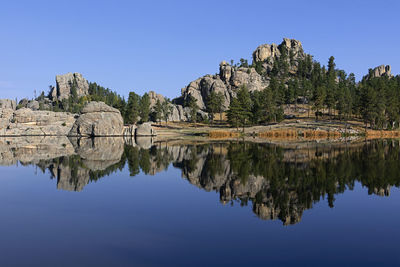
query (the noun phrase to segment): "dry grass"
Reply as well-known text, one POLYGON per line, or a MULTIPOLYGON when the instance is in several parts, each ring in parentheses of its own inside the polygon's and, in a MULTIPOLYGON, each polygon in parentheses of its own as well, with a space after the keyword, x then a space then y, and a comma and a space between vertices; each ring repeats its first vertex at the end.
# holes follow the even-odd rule
POLYGON ((235 138, 240 137, 240 132, 224 131, 210 131, 208 135, 211 138, 217 139, 230 138, 235 138))
POLYGON ((286 130, 274 130, 263 132, 258 133, 258 136, 262 138, 267 138, 284 139, 294 139, 298 137, 298 134, 296 130, 288 129, 286 130))
POLYGON ((367 130, 366 135, 367 138, 399 138, 400 136, 400 131, 389 131, 371 130, 367 130))
POLYGON ((309 130, 299 131, 292 129, 283 129, 281 130, 274 130, 258 133, 258 136, 262 138, 277 139, 295 139, 300 138, 313 140, 320 139, 332 139, 339 138, 341 137, 341 133, 336 131, 314 130, 309 130))

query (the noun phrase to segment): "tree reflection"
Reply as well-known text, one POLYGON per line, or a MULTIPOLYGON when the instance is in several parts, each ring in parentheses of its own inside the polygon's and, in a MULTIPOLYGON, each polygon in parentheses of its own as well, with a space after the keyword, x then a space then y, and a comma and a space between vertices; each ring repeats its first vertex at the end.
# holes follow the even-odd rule
POLYGON ((314 144, 291 145, 282 146, 270 144, 261 144, 246 142, 220 142, 184 145, 180 144, 159 143, 153 144, 146 140, 146 147, 136 145, 132 142, 124 142, 120 140, 108 139, 104 140, 76 140, 73 147, 63 152, 68 155, 51 158, 37 146, 29 156, 25 145, 23 151, 10 147, 8 152, 1 155, 11 155, 15 158, 0 159, 6 163, 17 162, 19 156, 29 160, 20 161, 21 165, 35 164, 44 172, 48 170, 52 178, 57 179, 57 189, 80 191, 89 183, 123 170, 127 166, 130 177, 142 173, 152 175, 165 170, 171 165, 181 170, 184 178, 194 185, 206 191, 214 191, 219 193, 221 203, 238 203, 242 206, 252 206, 252 210, 259 218, 267 220, 281 220, 285 225, 300 222, 304 210, 311 209, 314 204, 325 199, 330 207, 334 207, 336 196, 348 190, 353 190, 357 182, 368 189, 368 194, 388 196, 392 186, 399 187, 400 179, 400 166, 399 161, 400 145, 398 140, 377 140, 356 144, 328 145, 314 144), (42 156, 39 160, 35 154, 42 156))

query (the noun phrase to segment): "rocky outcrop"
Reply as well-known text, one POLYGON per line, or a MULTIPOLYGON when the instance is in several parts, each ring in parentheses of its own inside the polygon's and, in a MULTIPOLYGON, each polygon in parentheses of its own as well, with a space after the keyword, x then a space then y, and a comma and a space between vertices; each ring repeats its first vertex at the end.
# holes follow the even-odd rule
POLYGON ((11 109, 0 109, 0 136, 67 136, 75 121, 74 114, 60 112, 40 111, 36 111, 26 108, 22 108, 15 111, 11 109))
MULTIPOLYGON (((168 118, 168 121, 173 122, 184 121, 188 121, 189 119, 188 117, 189 111, 184 109, 183 105, 172 103, 168 104, 171 108, 171 112, 168 118)), ((158 100, 160 103, 162 103, 166 100, 164 96, 160 94, 158 94, 153 91, 149 91, 150 105, 151 110, 154 111, 154 108, 158 100)))
POLYGON ((136 136, 155 136, 157 135, 155 130, 152 128, 151 123, 143 123, 138 125, 136 131, 136 136))
POLYGON ((121 115, 119 110, 111 107, 102 102, 90 102, 82 109, 81 114, 75 122, 71 130, 68 135, 71 136, 94 137, 95 136, 119 136, 123 135, 124 131, 124 126, 123 119, 121 115))
POLYGON ((385 76, 390 77, 394 76, 391 73, 391 66, 389 65, 381 65, 375 68, 374 68, 370 74, 371 77, 369 78, 381 77, 385 76))
POLYGON ((297 72, 300 60, 303 60, 307 55, 304 53, 301 42, 297 40, 285 38, 280 45, 272 44, 265 44, 258 47, 253 53, 253 63, 261 65, 263 70, 261 74, 257 72, 255 68, 251 67, 237 66, 232 66, 225 61, 220 63, 219 74, 213 75, 206 75, 190 83, 186 87, 182 89, 182 95, 176 102, 184 102, 190 96, 195 98, 200 109, 206 112, 209 98, 211 92, 221 92, 224 97, 223 107, 226 111, 232 98, 237 96, 236 94, 240 87, 245 86, 251 91, 260 91, 269 85, 269 75, 273 68, 274 62, 282 56, 282 51, 286 51, 286 58, 289 68, 289 73, 294 74, 297 72))
POLYGON ((136 131, 137 125, 124 126, 123 119, 120 113, 117 109, 111 107, 102 102, 89 102, 83 108, 80 115, 63 112, 37 111, 27 108, 21 108, 17 110, 6 108, 0 108, 0 136, 59 136, 82 137, 109 136, 135 136, 135 134, 146 136, 152 136, 156 135, 150 123, 139 125, 140 130, 136 131))
POLYGON ((282 43, 280 45, 272 44, 264 44, 259 46, 253 53, 253 63, 261 63, 264 70, 268 74, 272 71, 274 63, 277 60, 282 56, 282 51, 285 50, 287 58, 287 63, 289 67, 289 71, 294 74, 297 70, 300 59, 304 59, 306 55, 303 50, 301 42, 297 40, 292 39, 284 38, 282 43))
POLYGON ((34 100, 29 102, 28 101, 27 108, 28 108, 35 111, 38 110, 39 110, 40 106, 38 101, 34 100))
POLYGON ((16 108, 16 102, 14 100, 6 99, 0 99, 0 109, 10 109, 15 110, 16 108))
POLYGON ((51 100, 56 101, 60 101, 64 99, 68 99, 73 93, 76 93, 77 97, 81 97, 89 94, 89 84, 87 80, 83 78, 82 74, 78 73, 68 73, 63 75, 56 75, 56 87, 52 87, 50 94, 51 100))
POLYGON ((150 107, 152 110, 156 104, 158 100, 161 104, 162 103, 165 101, 165 97, 164 96, 153 91, 149 91, 148 93, 150 101, 150 107))

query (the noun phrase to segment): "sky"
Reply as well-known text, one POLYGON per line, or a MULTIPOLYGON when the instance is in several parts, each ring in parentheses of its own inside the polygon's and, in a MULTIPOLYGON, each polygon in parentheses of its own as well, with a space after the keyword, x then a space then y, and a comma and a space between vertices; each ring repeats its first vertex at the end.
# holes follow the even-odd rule
POLYGON ((152 90, 172 98, 179 96, 182 88, 192 81, 204 75, 217 73, 220 61, 244 58, 251 60, 251 55, 257 46, 266 43, 281 43, 284 37, 300 40, 306 53, 313 55, 315 60, 325 64, 331 55, 335 57, 337 67, 356 74, 358 80, 371 68, 383 64, 391 65, 393 74, 400 74, 400 15, 400 1, 356 1, 316 1, 312 0, 294 1, 243 1, 210 1, 206 0, 196 1, 89 1, 81 0, 37 1, 0 0, 0 98, 33 98, 34 90, 47 92, 49 85, 55 85, 55 75, 70 72, 80 72, 88 80, 109 88, 126 97, 131 90, 139 94, 152 90))

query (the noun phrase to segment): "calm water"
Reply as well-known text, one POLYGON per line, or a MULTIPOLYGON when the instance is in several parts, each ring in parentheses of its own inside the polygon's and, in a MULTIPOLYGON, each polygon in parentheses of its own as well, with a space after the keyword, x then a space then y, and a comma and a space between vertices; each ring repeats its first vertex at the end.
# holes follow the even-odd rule
POLYGON ((153 143, 151 139, 132 140, 114 139, 75 140, 63 138, 43 138, 31 139, 0 139, 0 266, 36 265, 43 266, 238 266, 260 265, 267 266, 393 266, 400 265, 398 244, 400 236, 400 141, 386 140, 347 145, 306 143, 281 146, 240 142, 188 143, 179 142, 153 143))

